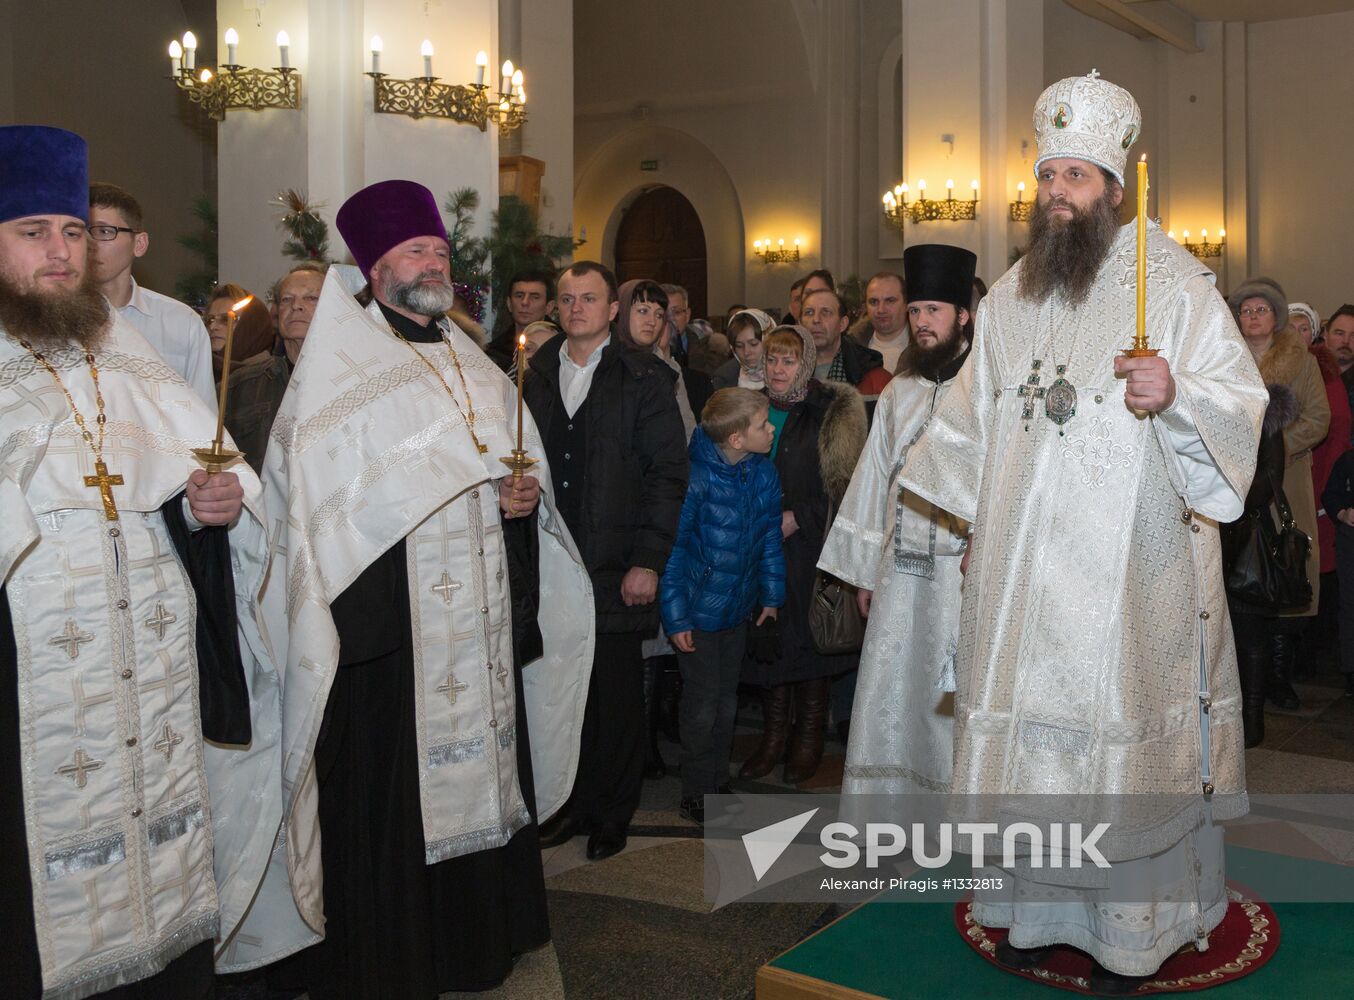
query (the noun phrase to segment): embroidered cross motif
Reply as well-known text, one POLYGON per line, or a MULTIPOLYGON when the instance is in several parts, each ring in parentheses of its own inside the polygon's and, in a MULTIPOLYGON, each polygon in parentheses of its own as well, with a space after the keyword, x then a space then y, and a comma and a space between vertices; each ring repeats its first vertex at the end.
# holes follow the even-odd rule
POLYGON ((439 582, 431 587, 431 591, 439 595, 448 606, 452 603, 452 596, 455 591, 461 589, 463 585, 460 582, 452 580, 445 569, 439 582))
POLYGON ((1034 412, 1035 399, 1043 399, 1047 390, 1039 385, 1041 377, 1040 371, 1042 364, 1041 360, 1035 359, 1032 364, 1032 369, 1025 383, 1018 387, 1017 394, 1025 400, 1022 412, 1022 419, 1027 422, 1025 428, 1028 432, 1029 428, 1028 421, 1032 420, 1034 412))
POLYGON ((111 703, 115 700, 115 695, 110 691, 97 695, 86 695, 84 691, 83 678, 77 674, 71 680, 75 711, 76 735, 81 736, 85 735, 86 729, 86 710, 99 705, 111 703))
POLYGON ((153 745, 153 749, 164 754, 167 763, 171 761, 174 749, 184 741, 184 737, 173 729, 170 724, 166 721, 162 736, 153 745))
POLYGON ((92 771, 100 769, 104 766, 105 762, 98 759, 90 758, 83 748, 77 747, 74 754, 73 763, 59 767, 55 773, 61 776, 73 778, 77 787, 82 789, 87 786, 87 774, 92 771))
POLYGON ((163 641, 166 627, 176 622, 178 617, 168 613, 161 602, 157 602, 154 615, 147 619, 143 624, 147 627, 156 630, 158 639, 163 641))
POLYGON ((436 689, 437 692, 446 694, 450 705, 454 706, 457 704, 459 693, 468 690, 468 686, 464 683, 456 681, 454 673, 449 671, 446 682, 436 689))
POLYGON ((68 619, 62 634, 49 638, 49 644, 56 646, 64 646, 70 660, 74 660, 78 657, 81 645, 94 641, 94 635, 82 632, 73 620, 68 619))
POLYGON ((151 533, 150 537, 152 549, 151 554, 141 559, 129 559, 127 564, 130 570, 140 570, 149 569, 153 573, 157 592, 165 592, 169 587, 164 569, 174 563, 175 557, 172 550, 162 549, 160 537, 157 533, 151 533))
POLYGON ((346 370, 331 378, 331 381, 336 387, 349 378, 355 378, 359 381, 366 380, 369 376, 366 369, 380 365, 379 359, 373 357, 360 362, 354 361, 345 351, 337 351, 335 357, 344 364, 346 370))

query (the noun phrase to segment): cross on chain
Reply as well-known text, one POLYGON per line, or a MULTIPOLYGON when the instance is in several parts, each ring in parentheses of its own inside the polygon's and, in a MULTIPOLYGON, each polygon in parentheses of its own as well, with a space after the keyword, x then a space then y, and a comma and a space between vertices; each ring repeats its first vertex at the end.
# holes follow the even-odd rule
POLYGON ((450 705, 454 707, 457 703, 459 694, 469 689, 467 684, 455 680, 454 672, 449 671, 446 681, 436 689, 437 692, 446 694, 450 705))
POLYGON ((69 659, 74 660, 79 656, 81 645, 94 641, 94 635, 87 633, 81 632, 73 619, 67 619, 63 633, 49 639, 49 645, 64 646, 69 659))
POLYGON ((84 486, 92 488, 97 488, 100 492, 106 520, 115 521, 119 519, 118 511, 112 493, 111 487, 125 485, 123 476, 119 474, 109 474, 106 463, 101 458, 96 460, 95 465, 96 474, 83 476, 84 486))
POLYGON ((164 754, 167 763, 171 762, 174 749, 184 741, 184 737, 173 729, 170 724, 166 721, 162 736, 153 744, 153 749, 164 754))
POLYGON ((1044 399, 1047 390, 1039 385, 1041 377, 1040 371, 1042 364, 1041 360, 1037 359, 1032 362, 1032 368, 1026 382, 1017 388, 1017 394, 1025 400, 1022 412, 1022 419, 1027 422, 1025 429, 1029 430, 1028 421, 1032 420, 1034 412, 1035 399, 1044 399))
POLYGON ((143 622, 144 626, 156 630, 158 639, 163 641, 166 627, 178 621, 176 616, 167 612, 163 604, 157 601, 155 614, 143 622))
POLYGON ((77 747, 74 754, 73 763, 59 767, 55 773, 60 776, 73 778, 77 787, 82 789, 87 786, 87 773, 104 767, 105 761, 98 759, 90 758, 82 747, 77 747))
POLYGON ((431 587, 431 591, 441 596, 445 604, 450 605, 452 602, 452 594, 457 590, 461 589, 463 585, 459 581, 455 581, 450 578, 448 572, 444 570, 439 582, 431 587))
POLYGON ((336 386, 341 385, 343 381, 352 378, 362 381, 369 377, 367 369, 375 366, 379 366, 381 362, 376 358, 369 358, 359 363, 355 361, 344 351, 336 352, 335 357, 344 364, 346 370, 332 377, 331 382, 336 386))

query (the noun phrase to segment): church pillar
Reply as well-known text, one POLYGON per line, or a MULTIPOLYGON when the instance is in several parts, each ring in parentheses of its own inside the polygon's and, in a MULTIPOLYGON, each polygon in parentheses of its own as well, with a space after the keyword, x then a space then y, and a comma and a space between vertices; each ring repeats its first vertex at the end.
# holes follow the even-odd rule
MULTIPOLYGON (((525 68, 529 118, 520 131, 520 153, 545 162, 545 171, 541 184, 540 222, 542 230, 558 234, 571 233, 574 183, 574 73, 573 0, 516 0, 520 11, 519 42, 521 63, 525 68)), ((601 235, 598 231, 594 242, 579 249, 578 256, 599 260, 601 235)))
POLYGON ((285 29, 290 39, 290 62, 302 75, 302 110, 231 111, 219 127, 219 210, 220 278, 241 283, 262 293, 292 263, 281 255, 280 210, 272 199, 289 187, 307 194, 331 228, 330 256, 346 261, 346 249, 333 223, 338 206, 357 189, 380 180, 404 177, 427 185, 441 202, 451 190, 470 186, 481 194, 476 230, 487 233, 498 190, 498 133, 492 124, 485 130, 441 119, 374 113, 372 80, 362 74, 371 68, 370 37, 382 37, 381 71, 399 79, 422 76, 421 43, 426 38, 434 45, 433 74, 446 84, 473 83, 476 51, 485 50, 491 58, 485 81, 498 90, 498 0, 279 0, 242 12, 236 0, 217 0, 217 23, 221 31, 234 26, 240 35, 238 62, 268 68, 278 65, 277 32, 285 29))
MULTIPOLYGON (((825 127, 820 134, 823 138, 822 245, 818 254, 823 266, 833 269, 835 278, 841 279, 858 270, 859 192, 857 165, 860 142, 860 43, 860 12, 855 4, 823 4, 819 14, 820 34, 812 43, 822 45, 820 83, 825 127)), ((812 135, 806 132, 798 141, 813 142, 812 135)), ((810 256, 818 248, 808 248, 810 256)))

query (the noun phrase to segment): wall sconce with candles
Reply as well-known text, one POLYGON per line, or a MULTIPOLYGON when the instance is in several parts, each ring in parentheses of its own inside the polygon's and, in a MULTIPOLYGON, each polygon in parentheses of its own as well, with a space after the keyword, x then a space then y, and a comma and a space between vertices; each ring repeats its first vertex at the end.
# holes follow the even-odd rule
POLYGON ((1035 201, 1025 202, 1023 198, 1026 188, 1025 181, 1017 184, 1017 200, 1009 204, 1009 217, 1011 221, 1026 222, 1030 221, 1035 201))
POLYGON ((475 83, 461 85, 440 83, 432 72, 433 45, 427 38, 421 44, 423 76, 399 80, 381 72, 380 63, 383 45, 380 35, 371 38, 371 71, 366 74, 374 80, 374 110, 378 113, 401 114, 417 119, 425 117, 440 118, 478 127, 483 132, 492 120, 504 136, 526 121, 526 100, 522 70, 513 68, 511 61, 505 61, 498 99, 492 103, 484 79, 488 63, 487 52, 477 52, 475 83))
POLYGON ((767 239, 754 241, 754 254, 762 259, 764 264, 787 262, 798 262, 801 258, 801 239, 795 238, 792 248, 786 250, 784 238, 778 239, 776 248, 772 250, 771 241, 767 239))
POLYGON ((926 198, 926 182, 922 178, 918 183, 918 197, 909 204, 908 200, 910 189, 906 183, 901 183, 883 195, 884 215, 887 222, 902 231, 906 222, 917 223, 931 221, 970 221, 976 219, 979 183, 976 179, 971 182, 972 196, 970 200, 956 200, 953 193, 954 179, 947 180, 946 187, 947 191, 945 200, 931 200, 926 198))
MULTIPOLYGON (((1202 241, 1190 243, 1190 234, 1188 230, 1183 231, 1183 247, 1194 256, 1201 259, 1220 257, 1225 247, 1226 233, 1225 229, 1219 229, 1218 242, 1209 242, 1207 229, 1201 231, 1202 241)), ((1175 239, 1174 231, 1168 231, 1168 238, 1175 239)))
POLYGON ((229 109, 261 110, 271 108, 295 110, 300 109, 301 75, 289 65, 289 38, 286 31, 279 31, 276 40, 279 50, 279 65, 270 70, 244 67, 236 62, 239 36, 232 27, 225 32, 227 59, 215 74, 208 68, 196 69, 197 39, 191 31, 185 33, 181 42, 173 40, 167 49, 171 60, 171 78, 193 103, 198 104, 213 120, 222 121, 229 109))

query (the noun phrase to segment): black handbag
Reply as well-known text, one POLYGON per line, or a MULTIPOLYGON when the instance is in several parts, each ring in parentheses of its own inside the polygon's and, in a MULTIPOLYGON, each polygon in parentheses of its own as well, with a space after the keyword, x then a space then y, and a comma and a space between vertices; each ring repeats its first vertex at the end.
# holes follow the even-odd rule
POLYGON ((1246 604, 1276 612, 1304 606, 1312 600, 1312 587, 1305 570, 1312 540, 1295 526, 1292 511, 1281 485, 1269 470, 1275 506, 1280 513, 1280 525, 1276 528, 1268 506, 1245 515, 1236 522, 1226 526, 1224 560, 1226 590, 1230 596, 1246 604))
MULTIPOLYGON (((809 630, 815 649, 821 655, 835 655, 859 652, 864 644, 865 622, 860 613, 856 597, 856 588, 819 569, 816 574, 809 612, 809 630)), ((830 530, 835 516, 830 508, 825 522, 830 530)))

